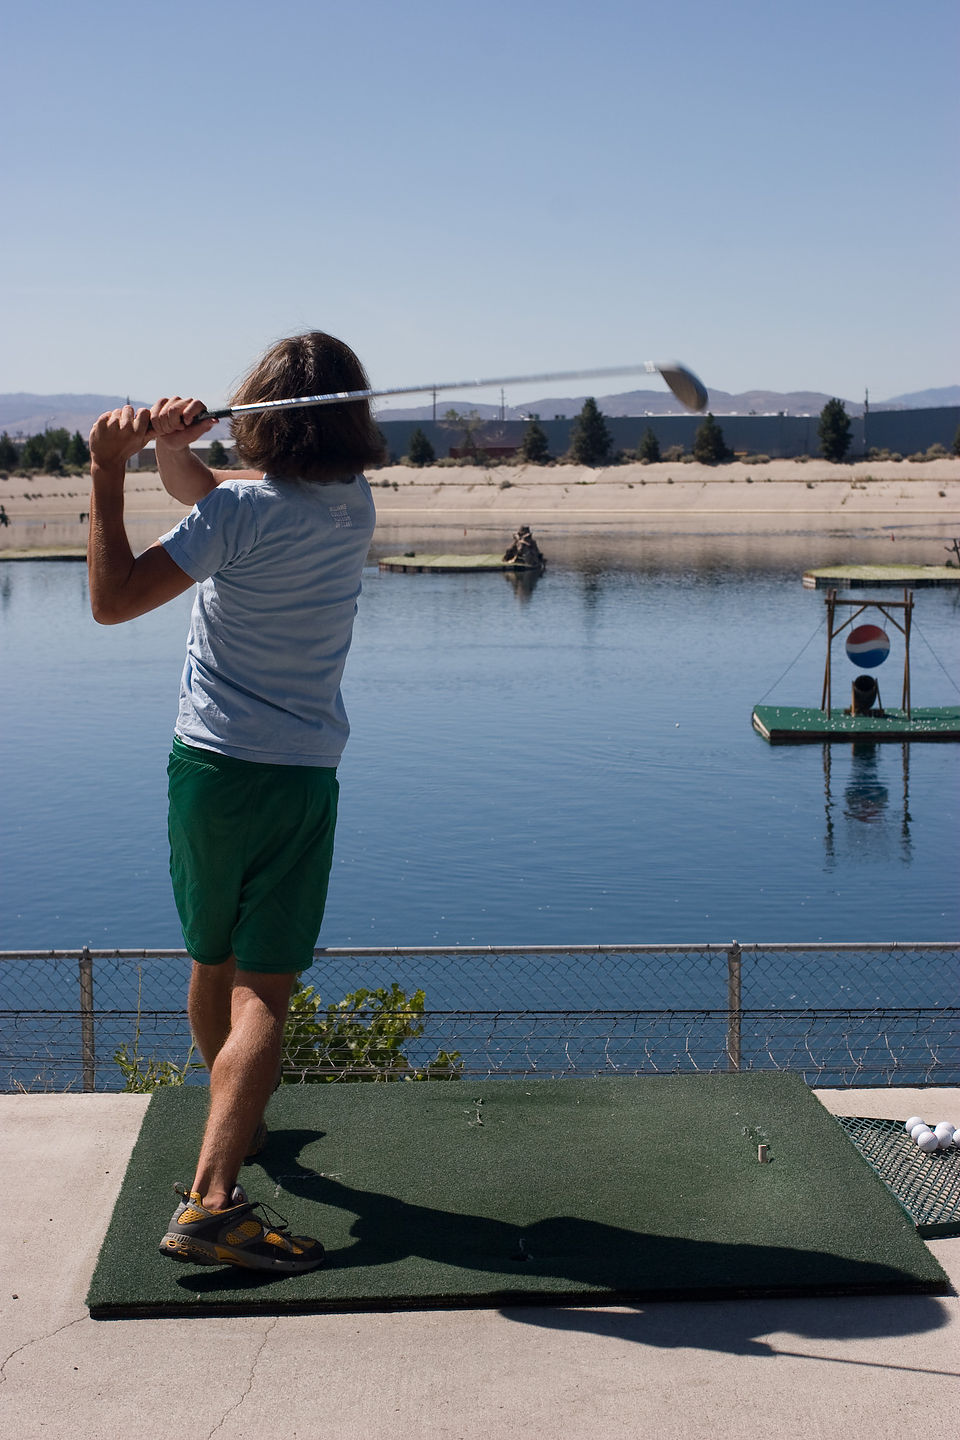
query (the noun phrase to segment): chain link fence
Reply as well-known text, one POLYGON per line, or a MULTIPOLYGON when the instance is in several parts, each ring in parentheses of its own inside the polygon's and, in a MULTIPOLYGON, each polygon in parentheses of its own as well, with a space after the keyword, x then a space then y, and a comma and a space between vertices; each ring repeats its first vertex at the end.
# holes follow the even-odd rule
MULTIPOLYGON (((357 991, 392 991, 392 1014, 403 1022, 402 1060, 407 1075, 428 1074, 440 1053, 449 1058, 437 1072, 462 1078, 790 1070, 821 1086, 960 1084, 960 942, 806 944, 721 942, 699 945, 655 945, 319 949, 304 979, 323 999, 317 1018, 357 991)), ((189 960, 182 950, 95 950, 0 952, 0 1090, 123 1090, 145 1075, 201 1082, 204 1073, 192 1046, 184 1005, 189 960)), ((386 1078, 375 1048, 332 1042, 327 1051, 287 1050, 287 1080, 386 1078)), ((376 1024, 376 995, 367 995, 348 1007, 354 1028, 376 1024)))

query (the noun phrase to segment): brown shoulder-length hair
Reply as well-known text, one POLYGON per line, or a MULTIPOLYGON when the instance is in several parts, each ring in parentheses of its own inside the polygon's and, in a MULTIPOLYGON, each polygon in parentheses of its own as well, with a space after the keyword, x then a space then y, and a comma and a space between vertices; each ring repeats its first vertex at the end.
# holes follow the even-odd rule
MULTIPOLYGON (((232 431, 238 455, 243 463, 276 476, 325 483, 350 477, 384 458, 384 441, 371 413, 368 400, 332 405, 289 408, 232 417, 232 431)), ((369 381, 360 361, 346 344, 323 332, 314 331, 277 342, 254 366, 231 397, 230 405, 370 389, 369 381)))

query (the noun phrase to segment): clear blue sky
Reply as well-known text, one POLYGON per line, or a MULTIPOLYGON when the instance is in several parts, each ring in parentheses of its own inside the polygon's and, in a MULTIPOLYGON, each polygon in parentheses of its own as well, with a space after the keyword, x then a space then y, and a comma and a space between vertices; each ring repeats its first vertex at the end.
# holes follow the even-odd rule
POLYGON ((377 386, 680 357, 716 389, 813 389, 860 400, 958 382, 957 42, 960 23, 954 0, 910 6, 885 0, 808 0, 803 4, 540 0, 407 0, 169 3, 156 9, 103 1, 39 3, 14 9, 4 28, 5 207, 0 391, 199 394, 213 404, 272 339, 307 328, 325 328, 355 346, 377 386))

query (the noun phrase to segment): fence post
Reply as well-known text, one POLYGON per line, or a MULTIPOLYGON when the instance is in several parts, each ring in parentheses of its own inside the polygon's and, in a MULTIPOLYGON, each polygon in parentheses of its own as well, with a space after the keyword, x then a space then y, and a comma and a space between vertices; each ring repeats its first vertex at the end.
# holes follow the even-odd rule
POLYGON ((95 1088, 96 1060, 95 1049, 93 971, 93 963, 89 948, 86 944, 81 952, 79 963, 82 1075, 82 1088, 84 1092, 92 1092, 95 1088))
POLYGON ((739 1071, 741 1067, 741 1032, 742 1002, 741 971, 741 948, 735 940, 727 952, 728 967, 727 1000, 728 1017, 726 1046, 728 1058, 728 1070, 739 1071))

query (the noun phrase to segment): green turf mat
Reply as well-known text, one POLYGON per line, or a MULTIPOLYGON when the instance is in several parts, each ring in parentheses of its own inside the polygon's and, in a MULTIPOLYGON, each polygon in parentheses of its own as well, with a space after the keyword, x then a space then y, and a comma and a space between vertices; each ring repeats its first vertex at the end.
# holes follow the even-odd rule
POLYGON ((264 1277, 230 1268, 188 1267, 161 1257, 156 1248, 175 1204, 171 1183, 190 1180, 207 1097, 200 1088, 162 1089, 152 1097, 98 1261, 87 1302, 93 1317, 271 1313, 330 1309, 614 1300, 907 1291, 944 1292, 948 1280, 898 1204, 818 1100, 795 1074, 292 1086, 271 1100, 269 1146, 242 1177, 249 1194, 276 1207, 296 1232, 317 1235, 329 1249, 325 1268, 290 1278, 264 1277), (757 1163, 758 1143, 768 1146, 769 1164, 757 1163))

